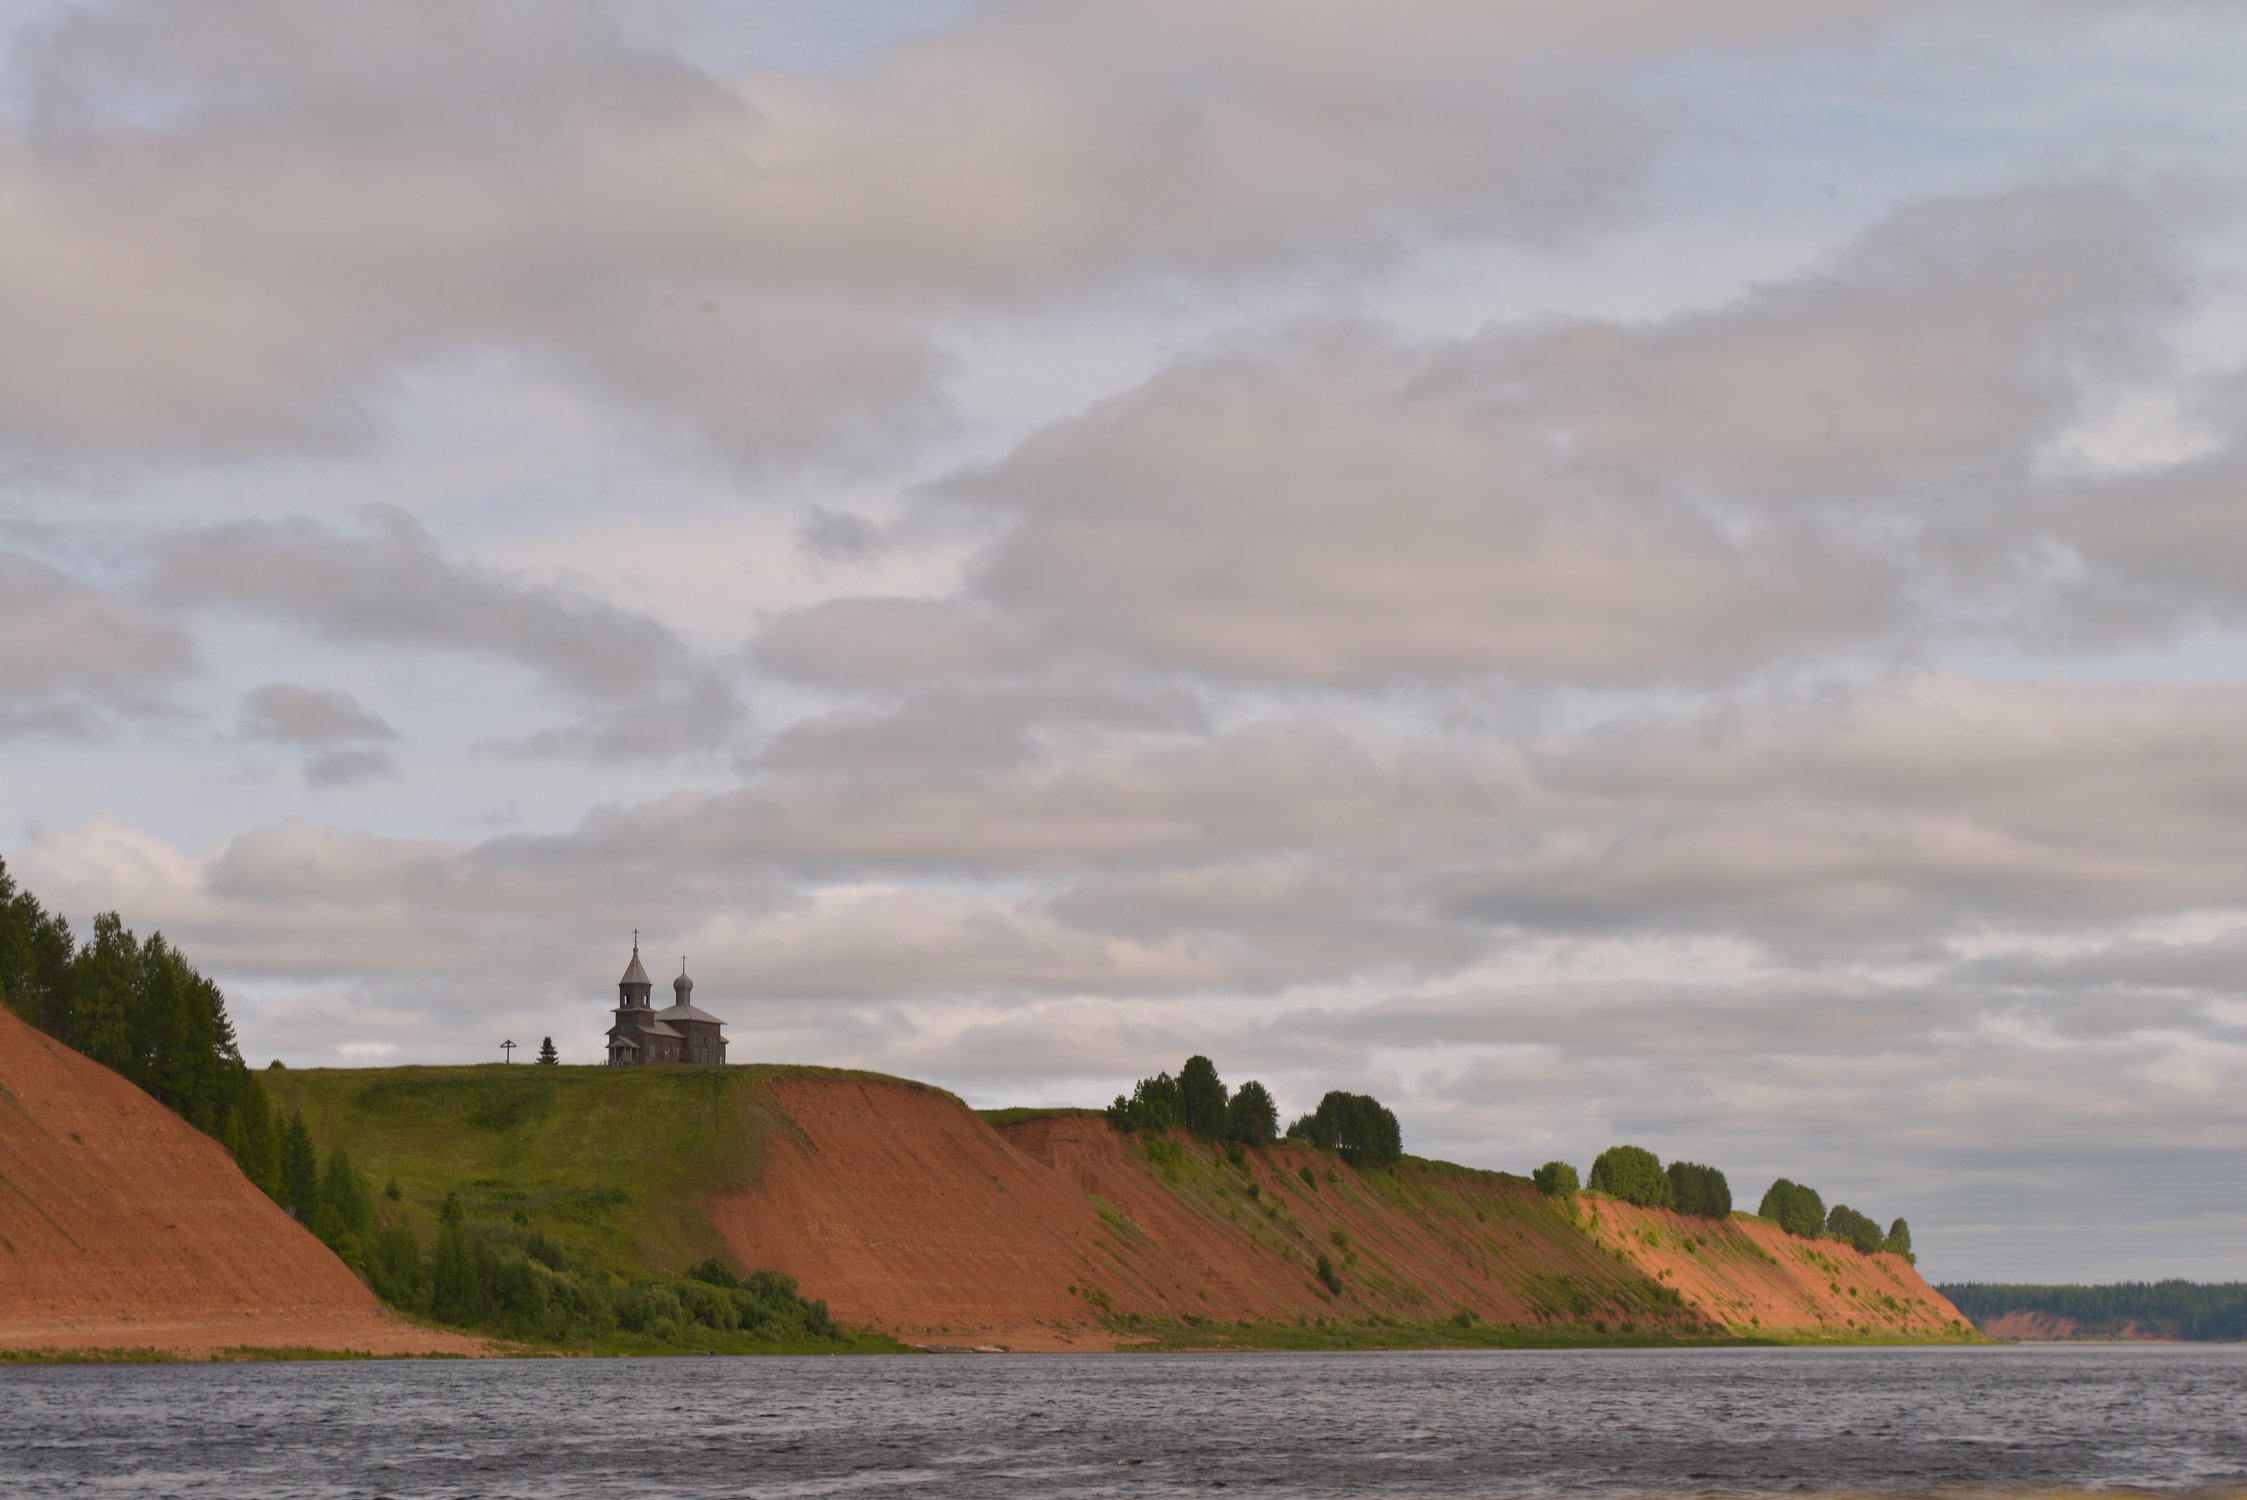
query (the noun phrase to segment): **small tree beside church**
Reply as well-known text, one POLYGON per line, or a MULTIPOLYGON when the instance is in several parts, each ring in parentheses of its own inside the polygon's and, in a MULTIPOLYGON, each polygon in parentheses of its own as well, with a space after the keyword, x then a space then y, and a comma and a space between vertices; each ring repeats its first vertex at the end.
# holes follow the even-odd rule
POLYGON ((542 1041, 536 1060, 539 1065, 558 1065, 559 1057, 551 1036, 546 1036, 542 1041))

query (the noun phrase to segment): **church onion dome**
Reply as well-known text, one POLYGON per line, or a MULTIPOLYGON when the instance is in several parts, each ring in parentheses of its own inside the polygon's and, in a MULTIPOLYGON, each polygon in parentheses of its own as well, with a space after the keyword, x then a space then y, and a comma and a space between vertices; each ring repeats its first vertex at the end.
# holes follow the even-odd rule
POLYGON ((683 972, 673 980, 672 987, 680 1002, 685 1004, 689 1001, 694 986, 691 978, 683 972))

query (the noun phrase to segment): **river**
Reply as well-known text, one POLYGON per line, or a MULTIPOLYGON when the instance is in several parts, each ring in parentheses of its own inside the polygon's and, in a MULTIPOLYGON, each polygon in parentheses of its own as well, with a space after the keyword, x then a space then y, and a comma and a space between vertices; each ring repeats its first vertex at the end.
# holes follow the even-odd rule
POLYGON ((377 1362, 250 1365, 0 1366, 0 1494, 13 1496, 498 1497, 1158 1496, 1236 1490, 1260 1496, 1606 1496, 2119 1487, 2186 1495, 2247 1486, 2247 1347, 2070 1345, 1938 1348, 377 1362))

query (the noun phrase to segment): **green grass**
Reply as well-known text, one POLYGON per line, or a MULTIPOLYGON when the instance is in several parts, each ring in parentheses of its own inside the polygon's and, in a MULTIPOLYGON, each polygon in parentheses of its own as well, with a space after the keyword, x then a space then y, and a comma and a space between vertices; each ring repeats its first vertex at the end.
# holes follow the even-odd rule
MULTIPOLYGON (((447 1197, 456 1198, 469 1221, 534 1229, 564 1249, 572 1265, 620 1286, 660 1282, 709 1257, 731 1259, 708 1210, 712 1195, 755 1184, 769 1143, 796 1130, 772 1096, 771 1082, 780 1076, 880 1077, 809 1068, 633 1068, 479 1065, 475 1066, 268 1070, 259 1076, 282 1113, 299 1110, 322 1152, 341 1143, 366 1181, 380 1219, 407 1225, 425 1246, 434 1241, 447 1197), (401 1188, 397 1201, 382 1195, 391 1180, 401 1188)), ((570 1346, 577 1353, 893 1351, 902 1347, 884 1337, 850 1332, 843 1340, 787 1345, 696 1328, 671 1341, 620 1330, 570 1346)))
POLYGON ((278 1070, 261 1075, 281 1111, 300 1110, 323 1151, 341 1143, 375 1189, 394 1179, 402 1189, 402 1203, 379 1202, 430 1238, 447 1194, 456 1194, 472 1217, 512 1219, 517 1213, 571 1250, 617 1270, 644 1267, 674 1273, 724 1248, 706 1210, 709 1194, 755 1182, 772 1132, 793 1128, 772 1103, 765 1069, 626 1069, 485 1065, 468 1067, 278 1070))
POLYGON ((1104 1110, 1065 1106, 1018 1106, 974 1111, 986 1123, 998 1128, 1047 1118, 1077 1117, 1104 1118, 1104 1110))
POLYGON ((273 1347, 244 1345, 218 1350, 202 1356, 144 1347, 71 1349, 0 1349, 0 1364, 133 1364, 362 1361, 383 1360, 461 1359, 467 1355, 445 1353, 375 1354, 294 1346, 273 1347))

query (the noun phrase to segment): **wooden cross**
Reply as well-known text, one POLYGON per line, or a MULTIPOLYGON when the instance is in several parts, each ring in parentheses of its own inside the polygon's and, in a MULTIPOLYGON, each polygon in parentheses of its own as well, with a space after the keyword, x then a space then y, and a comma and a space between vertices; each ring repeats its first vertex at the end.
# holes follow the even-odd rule
POLYGON ((504 1053, 506 1062, 511 1063, 512 1059, 512 1050, 518 1045, 511 1040, 504 1041, 501 1045, 504 1053))

